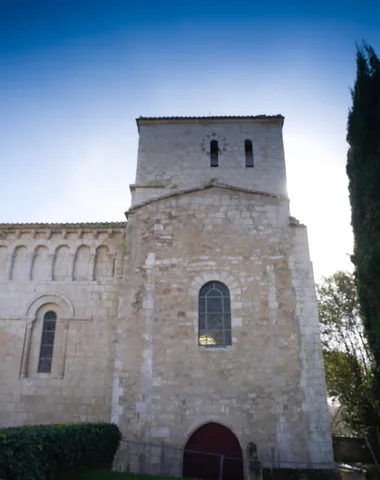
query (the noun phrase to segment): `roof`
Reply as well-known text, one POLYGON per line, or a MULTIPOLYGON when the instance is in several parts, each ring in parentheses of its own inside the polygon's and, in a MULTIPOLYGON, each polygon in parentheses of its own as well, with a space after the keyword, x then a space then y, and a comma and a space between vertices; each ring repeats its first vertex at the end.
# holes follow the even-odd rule
POLYGON ((21 228, 23 229, 28 228, 32 229, 41 228, 64 228, 62 229, 73 228, 125 228, 128 222, 89 222, 87 223, 4 223, 0 224, 0 229, 17 229, 21 228))
POLYGON ((186 123, 193 122, 197 123, 218 122, 223 123, 231 121, 240 121, 244 122, 252 120, 267 121, 280 121, 282 126, 284 121, 284 116, 279 114, 275 115, 262 115, 240 116, 174 116, 152 117, 147 117, 141 116, 135 120, 138 126, 143 123, 186 123))
MULTIPOLYGON (((129 214, 133 213, 137 210, 144 206, 163 200, 170 198, 181 196, 193 193, 206 190, 212 188, 216 188, 257 195, 274 198, 282 199, 288 201, 288 198, 284 195, 249 189, 219 182, 212 181, 206 185, 198 186, 189 188, 177 190, 160 196, 154 197, 138 204, 133 205, 129 210, 124 213, 128 219, 129 214)), ((297 222, 297 220, 292 216, 293 221, 297 222)))

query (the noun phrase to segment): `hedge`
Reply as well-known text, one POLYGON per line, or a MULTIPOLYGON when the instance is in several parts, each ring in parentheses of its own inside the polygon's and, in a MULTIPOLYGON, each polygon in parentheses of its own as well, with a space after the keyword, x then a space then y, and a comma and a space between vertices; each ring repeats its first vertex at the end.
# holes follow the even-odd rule
POLYGON ((15 427, 0 429, 0 480, 53 480, 67 478, 67 474, 93 468, 111 468, 113 460, 121 439, 120 431, 116 425, 105 423, 80 423, 76 424, 42 425, 35 426, 15 427))

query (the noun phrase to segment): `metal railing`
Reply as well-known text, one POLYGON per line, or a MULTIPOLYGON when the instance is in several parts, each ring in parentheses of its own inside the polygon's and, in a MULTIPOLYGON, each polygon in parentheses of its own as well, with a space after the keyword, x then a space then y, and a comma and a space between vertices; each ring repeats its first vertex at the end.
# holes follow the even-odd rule
MULTIPOLYGON (((320 472, 323 479, 323 471, 334 469, 336 466, 332 461, 316 463, 295 462, 290 459, 280 458, 279 454, 273 449, 268 449, 259 456, 259 465, 248 458, 243 459, 242 452, 219 453, 210 448, 210 451, 204 451, 185 449, 164 443, 160 444, 147 443, 127 440, 123 440, 115 458, 114 469, 120 471, 151 475, 156 475, 172 477, 199 478, 206 480, 239 480, 245 478, 255 479, 262 478, 266 480, 284 480, 283 474, 285 469, 297 471, 288 477, 289 479, 298 480, 302 470, 312 469, 320 472)), ((360 469, 352 469, 352 479, 360 479, 360 469)), ((315 478, 318 478, 318 472, 315 472, 315 478)))

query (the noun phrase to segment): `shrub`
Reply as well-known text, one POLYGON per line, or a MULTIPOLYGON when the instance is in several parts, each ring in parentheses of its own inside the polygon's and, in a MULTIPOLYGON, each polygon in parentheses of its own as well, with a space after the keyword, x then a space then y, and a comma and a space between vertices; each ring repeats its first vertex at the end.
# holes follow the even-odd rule
POLYGON ((78 424, 42 425, 35 426, 15 427, 0 429, 0 480, 52 480, 64 478, 66 474, 92 468, 111 468, 114 456, 121 440, 121 433, 116 425, 105 423, 84 423, 78 424))

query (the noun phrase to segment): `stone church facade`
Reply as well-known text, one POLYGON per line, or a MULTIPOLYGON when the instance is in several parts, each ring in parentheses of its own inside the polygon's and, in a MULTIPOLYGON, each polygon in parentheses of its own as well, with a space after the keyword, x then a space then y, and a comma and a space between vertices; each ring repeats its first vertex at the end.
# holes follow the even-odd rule
POLYGON ((125 223, 46 224, 0 224, 0 426, 71 421, 112 421, 118 424, 129 441, 184 446, 196 429, 211 422, 228 427, 237 438, 245 458, 248 444, 254 443, 263 464, 273 457, 291 465, 332 466, 332 451, 313 271, 309 255, 306 228, 289 214, 282 132, 283 116, 255 116, 247 117, 210 117, 138 118, 139 142, 136 183, 131 185, 132 201, 125 223))

